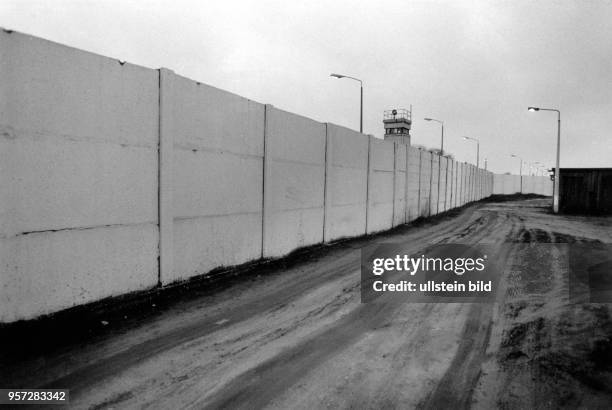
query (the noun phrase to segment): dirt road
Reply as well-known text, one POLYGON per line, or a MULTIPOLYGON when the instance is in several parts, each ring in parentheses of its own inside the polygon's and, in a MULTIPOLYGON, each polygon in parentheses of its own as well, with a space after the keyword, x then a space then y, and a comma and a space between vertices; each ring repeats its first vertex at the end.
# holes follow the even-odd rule
POLYGON ((396 230, 389 234, 346 242, 310 256, 309 260, 292 267, 250 278, 215 294, 176 303, 157 315, 82 343, 62 348, 15 363, 5 356, 0 382, 1 387, 58 387, 71 389, 71 408, 304 408, 560 408, 609 408, 612 402, 612 324, 610 304, 571 303, 568 297, 568 269, 557 248, 524 246, 536 243, 612 243, 612 218, 557 216, 548 213, 549 200, 532 199, 519 201, 481 202, 449 215, 396 230), (373 242, 406 242, 414 253, 437 243, 494 244, 505 273, 496 304, 360 303, 360 247, 373 242))

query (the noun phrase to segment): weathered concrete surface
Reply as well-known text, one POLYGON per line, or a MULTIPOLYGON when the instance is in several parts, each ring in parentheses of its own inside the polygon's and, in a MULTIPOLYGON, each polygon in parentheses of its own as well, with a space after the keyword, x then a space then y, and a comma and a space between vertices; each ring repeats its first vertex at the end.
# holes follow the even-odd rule
POLYGON ((457 190, 455 195, 456 197, 456 203, 458 207, 463 206, 464 202, 465 181, 465 177, 464 164, 457 161, 456 166, 457 170, 456 171, 457 175, 456 176, 456 182, 457 190))
POLYGON ((345 237, 358 236, 366 233, 366 206, 368 162, 368 137, 357 132, 331 124, 327 124, 326 182, 325 215, 325 242, 345 237))
POLYGON ((554 216, 548 210, 548 199, 507 202, 485 202, 465 208, 457 214, 379 237, 343 243, 316 254, 302 264, 243 281, 221 292, 180 302, 127 328, 113 322, 106 334, 43 355, 9 356, 0 351, 0 385, 7 387, 69 387, 73 408, 324 408, 445 408, 449 403, 458 408, 606 408, 612 399, 608 381, 612 375, 612 310, 610 305, 572 304, 559 293, 568 280, 567 271, 553 253, 524 252, 524 245, 564 242, 585 243, 612 242, 612 218, 585 218, 554 216), (489 243, 507 275, 496 304, 360 304, 359 293, 360 247, 377 242, 407 242, 415 255, 432 243, 489 243), (522 285, 510 276, 517 271, 529 272, 522 285))
POLYGON ((446 187, 447 181, 447 175, 446 177, 447 169, 447 157, 438 157, 440 171, 439 182, 439 188, 438 203, 437 208, 439 213, 445 212, 447 185, 446 187))
POLYGON ((460 196, 462 205, 466 204, 468 200, 468 190, 469 192, 468 183, 468 171, 467 164, 465 163, 461 163, 461 184, 462 190, 460 196))
POLYGON ((421 156, 420 161, 421 167, 419 175, 420 181, 420 193, 419 216, 423 217, 431 215, 430 208, 432 184, 432 154, 427 151, 421 151, 421 156))
POLYGON ((405 203, 406 205, 406 176, 407 178, 406 169, 407 146, 402 144, 396 143, 394 150, 395 151, 394 178, 394 198, 393 221, 393 226, 397 226, 406 222, 405 203))
POLYGON ((173 117, 174 145, 173 173, 174 259, 173 276, 163 278, 166 283, 205 273, 219 266, 237 265, 261 257, 262 235, 264 124, 264 105, 230 93, 175 75, 173 102, 169 108, 173 117))
POLYGON ((407 173, 408 177, 407 184, 407 199, 406 216, 407 222, 411 222, 419 217, 419 202, 420 198, 419 194, 420 186, 420 175, 419 175, 421 163, 420 150, 414 147, 407 147, 408 163, 408 169, 407 173))
POLYGON ((431 154, 431 187, 429 209, 429 215, 435 215, 438 213, 440 186, 439 188, 440 166, 440 156, 435 154, 431 154))
POLYGON ((454 186, 454 182, 455 161, 447 159, 447 182, 446 193, 445 210, 449 210, 454 208, 453 202, 454 198, 453 193, 454 186))
POLYGON ((299 247, 323 242, 326 125, 304 117, 279 110, 270 106, 266 106, 265 176, 264 199, 265 212, 263 254, 266 257, 282 256, 299 247))
POLYGON ((369 198, 368 221, 367 232, 372 233, 388 229, 392 227, 393 218, 394 194, 394 144, 390 142, 372 137, 370 137, 370 141, 369 186, 368 190, 369 198))
POLYGON ((26 319, 107 297, 154 286, 157 282, 157 194, 158 72, 18 33, 0 31, 0 96, 0 294, 0 322, 26 319))
POLYGON ((507 195, 516 193, 531 194, 535 194, 547 196, 552 196, 553 186, 553 181, 547 176, 522 175, 522 189, 521 186, 521 176, 517 175, 503 174, 494 174, 493 179, 493 194, 498 194, 507 195))

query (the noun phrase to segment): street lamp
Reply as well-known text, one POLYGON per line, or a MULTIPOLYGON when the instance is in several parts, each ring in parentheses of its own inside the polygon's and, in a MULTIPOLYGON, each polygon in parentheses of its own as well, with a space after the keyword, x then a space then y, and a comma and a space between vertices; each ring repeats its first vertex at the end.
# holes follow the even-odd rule
POLYGON ((437 122, 441 124, 441 141, 440 156, 444 155, 443 154, 444 140, 444 123, 443 121, 431 118, 424 118, 425 121, 432 121, 437 122))
POLYGON ((540 169, 540 164, 541 166, 540 162, 536 161, 537 162, 533 162, 532 165, 535 169, 535 174, 533 175, 538 176, 538 173, 540 169))
POLYGON ((461 137, 466 140, 471 140, 476 141, 477 145, 477 164, 477 170, 479 167, 479 139, 466 136, 461 137))
POLYGON ((538 172, 540 169, 542 164, 536 161, 537 162, 530 163, 530 171, 532 175, 538 176, 538 172))
POLYGON ((560 111, 556 109, 543 108, 537 107, 528 107, 528 111, 534 112, 537 111, 552 111, 557 113, 558 117, 557 144, 556 157, 555 176, 554 180, 553 201, 553 212, 558 214, 559 210, 559 192, 560 172, 559 168, 560 156, 560 130, 561 126, 560 111))
POLYGON ((339 79, 344 78, 351 79, 359 82, 360 84, 360 129, 359 127, 360 133, 363 133, 363 83, 360 79, 353 77, 340 74, 333 73, 329 76, 334 77, 339 79))
POLYGON ((520 177, 520 193, 522 193, 522 173, 523 159, 520 157, 514 154, 511 154, 511 158, 512 157, 520 159, 520 169, 519 173, 520 177))

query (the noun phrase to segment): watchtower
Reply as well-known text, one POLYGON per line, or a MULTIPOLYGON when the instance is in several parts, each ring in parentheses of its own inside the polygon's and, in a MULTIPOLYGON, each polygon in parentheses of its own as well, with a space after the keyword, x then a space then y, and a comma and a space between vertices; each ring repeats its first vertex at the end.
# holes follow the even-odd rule
POLYGON ((384 111, 383 124, 384 124, 385 132, 384 139, 408 145, 410 145, 411 114, 411 110, 401 109, 390 110, 384 111))

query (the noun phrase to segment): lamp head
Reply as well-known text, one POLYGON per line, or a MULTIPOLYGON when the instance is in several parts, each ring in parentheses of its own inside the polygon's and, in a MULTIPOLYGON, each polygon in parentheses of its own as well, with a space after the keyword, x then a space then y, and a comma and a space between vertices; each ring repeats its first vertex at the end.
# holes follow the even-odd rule
POLYGON ((339 79, 344 77, 346 76, 339 74, 333 73, 329 75, 332 77, 339 78, 339 79))
POLYGON ((539 111, 541 109, 537 107, 528 107, 528 111, 533 112, 535 111, 539 111))
POLYGON ((432 119, 430 118, 424 118, 425 121, 432 121, 432 119))

